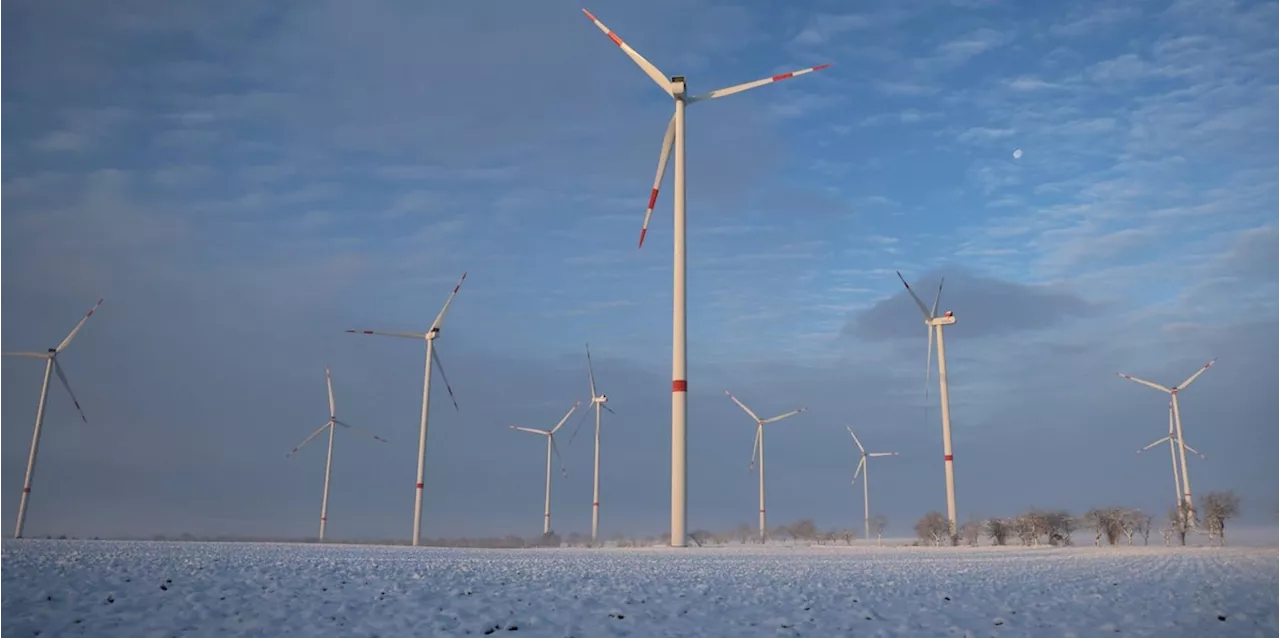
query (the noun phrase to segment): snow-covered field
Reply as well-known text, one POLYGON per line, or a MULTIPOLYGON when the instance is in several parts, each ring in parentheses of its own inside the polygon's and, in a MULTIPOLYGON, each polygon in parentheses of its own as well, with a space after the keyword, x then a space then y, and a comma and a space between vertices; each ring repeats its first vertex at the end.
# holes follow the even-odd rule
POLYGON ((586 550, 470 550, 312 545, 8 540, 3 543, 0 623, 4 636, 481 636, 485 634, 527 636, 997 636, 1277 636, 1277 549, 1073 548, 1069 549, 856 547, 586 550))

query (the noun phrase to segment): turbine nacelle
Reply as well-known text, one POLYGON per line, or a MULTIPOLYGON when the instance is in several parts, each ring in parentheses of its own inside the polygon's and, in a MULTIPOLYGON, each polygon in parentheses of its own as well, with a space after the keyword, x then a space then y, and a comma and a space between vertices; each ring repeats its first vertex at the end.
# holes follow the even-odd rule
POLYGON ((925 320, 927 326, 938 326, 951 325, 956 323, 956 318, 951 311, 947 311, 941 316, 930 319, 925 320))
POLYGON ((670 91, 673 97, 680 99, 686 95, 687 87, 685 77, 676 75, 671 77, 670 91))
POLYGON ((592 398, 592 403, 599 404, 603 404, 608 402, 608 396, 603 394, 592 398))

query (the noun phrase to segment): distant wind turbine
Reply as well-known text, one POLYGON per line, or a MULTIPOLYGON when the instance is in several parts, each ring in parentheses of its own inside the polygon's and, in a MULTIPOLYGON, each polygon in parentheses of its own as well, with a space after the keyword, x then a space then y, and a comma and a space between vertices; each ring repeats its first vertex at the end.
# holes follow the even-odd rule
POLYGON ((865 449, 856 435, 849 426, 845 426, 860 451, 861 458, 855 470, 851 483, 856 483, 860 472, 863 479, 864 493, 864 516, 865 538, 870 538, 869 509, 869 468, 866 460, 871 457, 897 456, 898 452, 878 452, 868 453, 865 449))
MULTIPOLYGON (((594 373, 588 343, 586 348, 589 370, 589 377, 591 397, 591 401, 595 414, 595 435, 592 524, 591 538, 593 547, 598 545, 600 490, 600 449, 601 413, 602 409, 616 415, 614 411, 606 405, 608 397, 602 393, 597 395, 597 388, 594 378, 594 373)), ((569 442, 571 445, 584 419, 580 419, 577 424, 569 442)), ((584 413, 584 418, 590 413, 584 413)))
POLYGON ((766 540, 767 528, 765 498, 765 492, 763 428, 765 424, 776 422, 799 414, 807 410, 807 408, 801 408, 767 419, 761 419, 748 407, 729 391, 725 390, 726 395, 750 416, 756 424, 756 433, 752 456, 751 467, 755 468, 757 455, 759 459, 759 533, 761 544, 766 540))
MULTIPOLYGON (((548 534, 551 529, 550 525, 551 515, 550 505, 551 501, 551 478, 552 458, 553 452, 558 459, 561 458, 554 440, 555 433, 562 427, 569 417, 581 403, 576 402, 557 424, 549 430, 542 430, 518 426, 509 426, 510 429, 546 436, 547 440, 546 479, 544 513, 544 535, 548 534)), ((565 472, 562 462, 561 467, 563 476, 565 472)))
POLYGON ((937 344, 944 459, 948 519, 951 537, 956 534, 957 524, 956 501, 948 385, 943 330, 943 326, 955 324, 956 319, 951 311, 945 311, 941 317, 937 313, 944 280, 940 281, 932 308, 927 307, 911 288, 899 271, 899 277, 907 291, 924 316, 928 332, 928 347, 926 363, 926 401, 928 396, 928 386, 935 333, 937 344))
POLYGON ((293 455, 324 430, 328 428, 328 449, 325 470, 319 533, 319 541, 324 542, 326 533, 327 511, 327 505, 329 494, 331 466, 332 464, 335 426, 339 425, 354 432, 385 443, 386 440, 369 432, 338 420, 335 415, 335 404, 330 369, 326 365, 325 370, 329 404, 330 417, 328 421, 291 450, 286 457, 293 455))
POLYGON ((1169 418, 1169 426, 1168 435, 1149 444, 1136 452, 1140 454, 1168 440, 1170 451, 1175 490, 1175 503, 1181 502, 1183 493, 1181 485, 1178 463, 1177 448, 1181 445, 1204 459, 1204 455, 1190 446, 1178 440, 1176 434, 1172 401, 1170 401, 1168 412, 1169 418))
MULTIPOLYGON (((1216 358, 1204 365, 1179 385, 1171 387, 1167 387, 1142 379, 1118 372, 1117 376, 1166 393, 1170 395, 1170 403, 1172 411, 1176 437, 1180 441, 1185 441, 1180 415, 1178 397, 1179 393, 1190 385, 1216 362, 1216 358)), ((1184 503, 1191 521, 1195 521, 1194 508, 1187 464, 1185 446, 1179 446, 1179 451, 1182 480, 1182 502, 1184 503)))
POLYGON ((430 400, 431 363, 434 361, 456 410, 458 406, 434 345, 442 327, 445 314, 467 276, 465 271, 426 333, 391 331, 347 330, 347 333, 398 337, 425 340, 426 344, 426 359, 424 373, 424 382, 421 406, 420 431, 417 460, 412 546, 418 546, 420 541, 424 479, 424 468, 426 453, 427 430, 430 400))
POLYGON ((18 511, 14 534, 14 538, 21 538, 29 499, 47 400, 47 392, 52 372, 56 372, 62 384, 68 393, 85 423, 87 420, 63 370, 57 359, 58 354, 67 348, 86 322, 104 301, 100 298, 96 303, 57 346, 44 352, 5 352, 3 356, 38 359, 46 360, 46 364, 40 394, 35 423, 18 511))
POLYGON ((666 76, 654 65, 638 53, 584 7, 583 13, 598 28, 667 95, 674 100, 674 113, 666 128, 657 170, 639 237, 639 247, 643 245, 650 216, 656 204, 658 193, 670 155, 674 148, 674 222, 672 400, 672 489, 670 544, 674 547, 686 547, 687 484, 687 453, 686 300, 685 186, 685 113, 687 105, 724 97, 826 68, 827 63, 689 97, 684 76, 666 76))

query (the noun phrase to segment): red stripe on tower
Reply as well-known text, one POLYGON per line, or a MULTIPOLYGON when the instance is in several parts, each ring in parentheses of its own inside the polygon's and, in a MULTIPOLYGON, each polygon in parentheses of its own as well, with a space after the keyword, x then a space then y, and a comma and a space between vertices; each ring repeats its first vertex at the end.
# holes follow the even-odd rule
POLYGON ((598 502, 593 502, 593 506, 599 507, 599 502, 597 501, 598 502))
POLYGON ((30 488, 28 487, 24 487, 22 491, 23 491, 24 494, 29 493, 30 493, 30 488))
POLYGON ((417 483, 416 486, 417 489, 422 489, 424 486, 424 484, 422 483, 417 483))
POLYGON ((953 455, 945 455, 944 458, 945 461, 949 462, 953 461, 953 455))
POLYGON ((687 380, 673 380, 673 387, 672 385, 673 392, 687 392, 687 380))
POLYGON ((327 517, 323 517, 322 515, 321 520, 322 521, 327 521, 327 517))

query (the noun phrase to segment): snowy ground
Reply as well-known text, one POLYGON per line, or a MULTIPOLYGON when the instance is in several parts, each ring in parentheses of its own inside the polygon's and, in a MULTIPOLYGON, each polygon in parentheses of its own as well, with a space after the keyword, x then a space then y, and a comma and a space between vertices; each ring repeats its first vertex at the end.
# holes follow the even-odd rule
POLYGON ((306 545, 5 540, 0 573, 0 627, 4 636, 481 636, 486 634, 528 636, 1034 636, 1277 636, 1277 549, 1237 548, 936 549, 889 547, 579 550, 462 550, 306 545))

